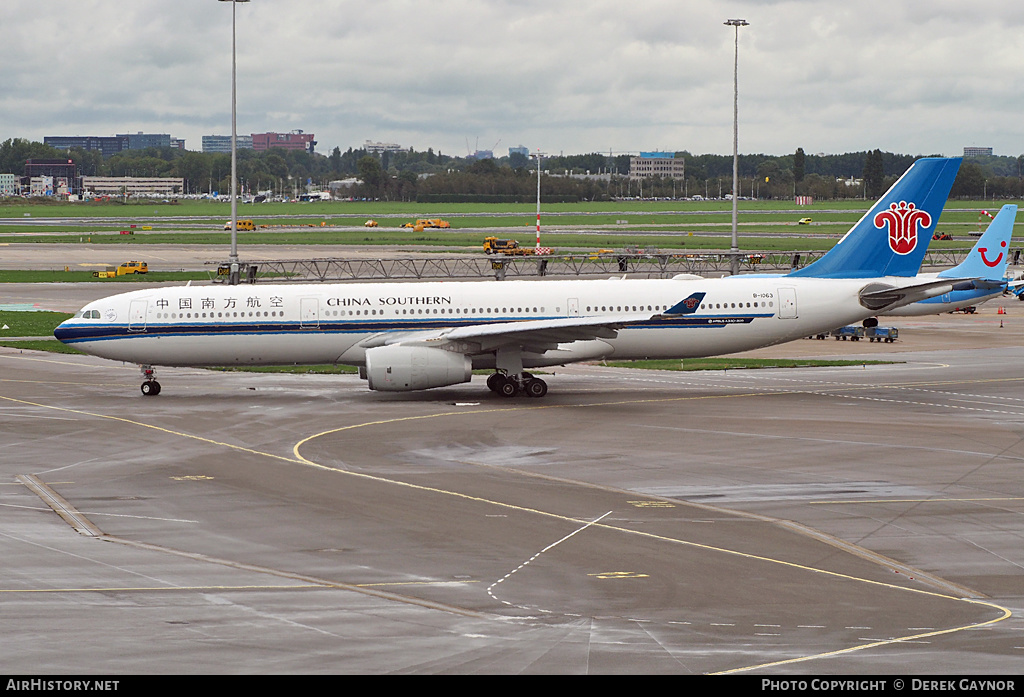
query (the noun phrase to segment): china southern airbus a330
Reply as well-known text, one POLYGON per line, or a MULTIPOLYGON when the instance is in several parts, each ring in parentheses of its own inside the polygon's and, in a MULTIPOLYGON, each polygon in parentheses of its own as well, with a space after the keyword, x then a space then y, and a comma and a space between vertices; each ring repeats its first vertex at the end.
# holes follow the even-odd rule
POLYGON ((201 366, 341 363, 359 366, 371 390, 410 391, 469 382, 473 368, 494 370, 487 387, 503 395, 544 396, 548 385, 524 369, 595 359, 690 358, 732 353, 785 342, 872 317, 884 311, 949 291, 956 279, 916 279, 916 275, 958 169, 961 159, 928 158, 917 161, 831 251, 809 266, 781 277, 707 279, 686 275, 670 279, 326 284, 168 287, 124 293, 90 303, 54 331, 59 340, 96 356, 141 364, 143 395, 159 394, 152 366, 201 366))

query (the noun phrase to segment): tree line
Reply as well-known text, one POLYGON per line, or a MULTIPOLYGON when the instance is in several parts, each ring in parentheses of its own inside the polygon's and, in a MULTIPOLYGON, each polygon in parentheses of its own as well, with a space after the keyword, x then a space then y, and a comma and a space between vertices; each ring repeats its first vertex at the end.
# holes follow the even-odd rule
MULTIPOLYGON (((341 194, 361 198, 396 200, 493 200, 534 200, 536 193, 536 160, 519 152, 500 158, 477 159, 411 149, 374 154, 361 149, 335 147, 328 155, 280 149, 258 152, 246 149, 238 150, 238 177, 243 191, 294 196, 309 189, 327 190, 333 180, 359 180, 341 194)), ((812 196, 817 200, 853 198, 875 199, 908 168, 917 156, 875 150, 831 155, 806 153, 799 147, 792 155, 740 154, 738 196, 762 199, 790 199, 798 194, 812 196)), ((543 157, 541 192, 547 200, 604 200, 616 198, 720 198, 732 192, 732 156, 712 154, 695 155, 685 150, 674 153, 685 162, 685 178, 654 177, 642 180, 628 179, 630 155, 594 153, 543 157)), ((183 177, 187 194, 226 193, 230 190, 230 155, 155 148, 125 151, 104 159, 99 152, 76 149, 58 150, 34 141, 16 138, 0 143, 0 171, 22 175, 26 159, 71 158, 87 176, 183 177)), ((996 199, 1022 198, 1023 155, 1016 157, 993 156, 965 159, 950 195, 955 198, 996 199)))

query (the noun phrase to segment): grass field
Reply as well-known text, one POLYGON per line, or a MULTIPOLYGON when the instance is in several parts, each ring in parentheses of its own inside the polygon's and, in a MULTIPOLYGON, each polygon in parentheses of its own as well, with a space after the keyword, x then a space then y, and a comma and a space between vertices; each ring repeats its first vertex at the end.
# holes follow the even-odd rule
POLYGON ((0 327, 8 326, 0 331, 0 338, 7 337, 52 337, 54 329, 62 322, 73 316, 67 313, 55 312, 0 311, 0 327))
MULTIPOLYGON (((239 216, 269 227, 238 234, 239 245, 279 245, 440 247, 447 251, 480 252, 483 238, 489 234, 517 239, 525 246, 532 245, 537 215, 532 204, 425 204, 394 202, 336 202, 247 204, 240 207, 239 216), (401 228, 401 224, 422 217, 443 217, 451 223, 451 230, 401 228), (362 228, 362 222, 369 218, 379 221, 380 228, 362 228)), ((26 204, 20 200, 0 204, 0 244, 64 244, 80 242, 117 248, 116 254, 143 257, 147 245, 156 244, 229 246, 231 236, 221 229, 229 214, 229 203, 189 200, 176 205, 154 202, 123 204, 64 203, 26 204), (132 235, 118 234, 132 224, 136 227, 132 235)), ((731 245, 731 204, 727 201, 621 201, 542 205, 542 244, 558 251, 641 248, 661 250, 726 250, 731 245)), ((790 201, 740 201, 739 234, 742 249, 767 252, 826 251, 861 217, 870 203, 861 200, 824 201, 800 209, 790 201), (803 216, 813 219, 810 225, 796 224, 803 216)), ((934 241, 934 249, 965 249, 975 242, 970 233, 984 229, 989 219, 978 211, 998 209, 1000 204, 976 201, 949 202, 937 228, 956 237, 951 241, 934 241)))
MULTIPOLYGON (((422 218, 446 215, 483 214, 503 211, 518 214, 535 214, 536 203, 427 203, 384 201, 323 201, 325 202, 239 204, 239 218, 272 215, 302 215, 317 216, 346 215, 365 216, 394 215, 422 218)), ((168 204, 156 199, 132 201, 126 204, 115 202, 92 202, 32 201, 12 198, 0 200, 0 218, 22 218, 27 214, 34 217, 72 217, 145 218, 152 215, 185 217, 198 216, 230 217, 230 203, 226 201, 181 200, 176 204, 168 204)), ((542 212, 558 213, 584 211, 588 213, 686 211, 731 212, 731 202, 710 200, 698 201, 672 200, 624 200, 542 204, 542 212)), ((739 201, 740 212, 756 210, 772 211, 799 210, 813 213, 817 210, 866 210, 872 202, 861 199, 847 199, 836 201, 817 201, 809 206, 798 207, 793 200, 777 200, 739 201)), ((963 210, 996 209, 1005 202, 958 200, 948 202, 946 210, 963 210)))
MULTIPOLYGON (((557 249, 583 249, 641 247, 664 249, 728 249, 731 231, 728 225, 704 226, 698 224, 676 225, 663 224, 656 226, 614 227, 581 226, 575 230, 566 230, 560 226, 542 227, 542 244, 557 249)), ((327 228, 311 228, 304 230, 265 230, 238 234, 238 245, 291 245, 428 246, 464 249, 468 252, 480 252, 486 232, 426 230, 421 232, 396 228, 378 228, 371 231, 346 231, 327 228)), ((798 229, 770 224, 743 224, 738 228, 743 248, 760 251, 827 250, 851 227, 852 222, 824 223, 798 229), (804 233, 810 236, 795 237, 795 233, 804 233)), ((63 244, 83 242, 126 249, 158 244, 229 246, 230 234, 222 232, 192 233, 174 232, 145 234, 128 237, 115 234, 94 233, 83 236, 33 234, 29 236, 12 235, 0 227, 0 244, 63 244)), ((958 239, 935 243, 936 247, 963 247, 974 243, 969 233, 979 229, 975 224, 961 223, 956 225, 940 224, 940 229, 954 235, 958 239)), ((532 242, 536 230, 525 226, 521 233, 503 232, 498 236, 515 238, 528 247, 532 242)))
MULTIPOLYGON (((326 202, 238 204, 239 218, 272 218, 276 216, 307 216, 311 218, 345 215, 359 217, 406 216, 411 219, 420 218, 501 213, 528 216, 536 212, 536 203, 430 203, 371 201, 324 201, 326 202)), ((127 204, 115 203, 42 201, 26 203, 24 199, 2 199, 0 203, 0 218, 19 219, 26 217, 49 218, 116 218, 125 220, 146 219, 153 217, 190 217, 205 216, 230 218, 230 205, 227 201, 183 200, 176 204, 166 204, 158 200, 136 201, 127 204)), ((542 204, 542 212, 561 214, 576 212, 599 213, 633 213, 679 211, 731 212, 731 203, 727 201, 676 201, 614 201, 542 204)), ((792 201, 740 201, 740 211, 761 210, 793 210, 797 208, 792 201)), ((823 202, 804 209, 813 211, 817 207, 849 210, 866 209, 866 203, 861 200, 847 200, 839 202, 823 202)))
POLYGON ((53 330, 62 322, 72 316, 70 313, 48 312, 0 311, 0 346, 29 350, 68 354, 82 354, 78 350, 53 339, 53 330), (44 339, 22 339, 11 341, 7 337, 49 337, 44 339))

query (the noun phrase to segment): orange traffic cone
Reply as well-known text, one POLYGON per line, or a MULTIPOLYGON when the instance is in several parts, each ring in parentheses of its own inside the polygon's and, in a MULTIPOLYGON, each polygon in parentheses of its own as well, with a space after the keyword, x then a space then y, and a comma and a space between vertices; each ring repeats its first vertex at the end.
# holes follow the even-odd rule
POLYGON ((1005 308, 1001 306, 998 309, 997 314, 1003 315, 1007 313, 1005 313, 1005 308))

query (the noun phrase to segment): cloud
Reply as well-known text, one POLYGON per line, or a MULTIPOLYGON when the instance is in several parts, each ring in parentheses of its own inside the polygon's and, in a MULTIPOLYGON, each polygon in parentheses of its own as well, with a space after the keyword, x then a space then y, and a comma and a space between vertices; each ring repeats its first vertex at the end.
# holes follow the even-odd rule
MULTIPOLYGON (((1004 0, 961 2, 747 0, 723 4, 707 0, 653 0, 643 3, 475 0, 353 2, 348 0, 256 0, 237 5, 239 132, 302 129, 316 134, 319 151, 360 146, 366 138, 459 154, 469 147, 524 145, 552 152, 632 151, 657 148, 726 153, 731 151, 733 30, 722 23, 734 15, 751 23, 740 30, 740 147, 743 152, 837 152, 878 148, 911 153, 958 153, 965 144, 991 145, 1002 155, 1023 151, 1019 59, 1024 49, 1024 6, 1004 0)), ((199 150, 201 135, 230 133, 231 7, 215 0, 115 3, 94 0, 58 0, 44 5, 26 0, 5 0, 0 35, 0 118, 8 136, 40 140, 46 135, 103 135, 137 131, 170 133, 199 150)))

